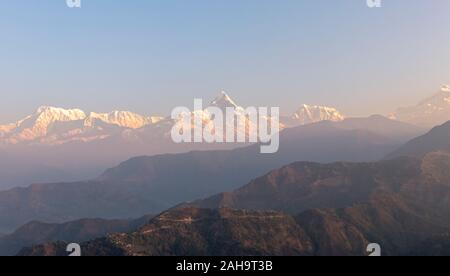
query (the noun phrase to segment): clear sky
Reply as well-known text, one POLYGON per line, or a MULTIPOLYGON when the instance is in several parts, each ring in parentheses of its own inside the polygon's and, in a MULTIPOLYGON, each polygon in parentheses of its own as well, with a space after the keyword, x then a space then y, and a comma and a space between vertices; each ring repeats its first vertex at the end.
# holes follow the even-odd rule
POLYGON ((413 104, 437 90, 442 83, 450 83, 450 0, 383 0, 383 8, 369 9, 363 0, 82 0, 82 9, 68 9, 64 0, 0 0, 0 123, 9 122, 32 112, 40 105, 81 108, 87 111, 105 111, 121 109, 147 114, 168 114, 177 105, 193 105, 193 96, 209 100, 224 88, 240 105, 280 106, 283 113, 289 113, 302 103, 330 105, 335 106, 348 115, 368 115, 374 113, 387 113, 400 106, 413 104))

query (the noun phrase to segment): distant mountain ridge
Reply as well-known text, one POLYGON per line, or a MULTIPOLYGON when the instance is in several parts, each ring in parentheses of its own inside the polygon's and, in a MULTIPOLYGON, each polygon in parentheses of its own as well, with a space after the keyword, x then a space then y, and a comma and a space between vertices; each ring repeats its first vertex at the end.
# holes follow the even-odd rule
POLYGON ((443 85, 439 92, 424 100, 417 104, 416 106, 400 108, 397 111, 390 115, 390 118, 416 125, 421 127, 430 128, 440 125, 450 120, 450 85, 443 85))
POLYGON ((373 115, 366 118, 348 118, 334 124, 338 128, 351 130, 352 129, 361 129, 366 130, 384 137, 391 139, 396 142, 403 143, 419 135, 426 133, 428 129, 419 127, 414 125, 390 119, 381 115, 373 115))

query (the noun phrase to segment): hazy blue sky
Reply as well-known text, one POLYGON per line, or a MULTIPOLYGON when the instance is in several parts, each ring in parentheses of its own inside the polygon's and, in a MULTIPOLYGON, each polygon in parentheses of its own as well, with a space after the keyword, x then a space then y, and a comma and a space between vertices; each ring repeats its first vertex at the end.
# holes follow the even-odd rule
POLYGON ((35 110, 40 105, 51 105, 101 111, 124 109, 147 114, 168 114, 175 105, 192 105, 194 96, 209 100, 223 88, 242 105, 281 106, 283 113, 289 113, 302 103, 333 105, 349 115, 367 115, 373 113, 387 113, 399 106, 413 104, 437 90, 440 84, 450 82, 450 0, 384 0, 383 8, 369 10, 365 0, 163 0, 82 0, 82 9, 68 9, 64 0, 0 0, 0 123, 12 121, 35 110))

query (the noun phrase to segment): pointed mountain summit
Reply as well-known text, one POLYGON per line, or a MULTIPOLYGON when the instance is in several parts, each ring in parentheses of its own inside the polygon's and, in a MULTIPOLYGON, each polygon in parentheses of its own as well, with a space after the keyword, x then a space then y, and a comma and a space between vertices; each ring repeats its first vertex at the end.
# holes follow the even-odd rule
POLYGON ((230 96, 224 91, 222 91, 216 98, 216 99, 211 102, 210 105, 211 106, 222 108, 230 107, 237 108, 240 106, 236 104, 234 100, 232 100, 230 96))

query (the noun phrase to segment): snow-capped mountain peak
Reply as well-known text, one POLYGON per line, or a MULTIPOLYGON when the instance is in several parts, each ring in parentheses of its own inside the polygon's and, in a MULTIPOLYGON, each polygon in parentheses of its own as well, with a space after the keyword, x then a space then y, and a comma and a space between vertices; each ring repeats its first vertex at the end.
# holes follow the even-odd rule
POLYGON ((40 106, 32 117, 35 117, 37 121, 52 123, 58 121, 67 121, 82 120, 87 117, 83 110, 77 109, 66 109, 49 106, 40 106))
POLYGON ((341 121, 345 119, 345 118, 336 108, 324 106, 312 105, 303 104, 290 118, 287 123, 287 125, 303 125, 323 121, 341 121))
POLYGON ((37 109, 35 113, 24 118, 15 123, 9 124, 5 126, 0 126, 1 138, 7 137, 8 143, 17 143, 23 141, 30 141, 40 137, 46 136, 53 125, 58 122, 65 122, 85 120, 86 115, 81 109, 66 109, 49 106, 42 106, 37 109))
POLYGON ((49 128, 53 123, 58 122, 66 122, 73 121, 82 120, 86 118, 86 114, 82 110, 78 109, 67 109, 59 108, 48 106, 40 106, 34 115, 28 117, 23 120, 18 122, 18 127, 21 129, 30 129, 31 136, 41 136, 46 135, 49 128))
POLYGON ((237 105, 225 91, 222 91, 216 98, 216 99, 211 102, 210 105, 211 106, 222 108, 230 107, 237 108, 240 106, 238 105, 237 105))

